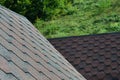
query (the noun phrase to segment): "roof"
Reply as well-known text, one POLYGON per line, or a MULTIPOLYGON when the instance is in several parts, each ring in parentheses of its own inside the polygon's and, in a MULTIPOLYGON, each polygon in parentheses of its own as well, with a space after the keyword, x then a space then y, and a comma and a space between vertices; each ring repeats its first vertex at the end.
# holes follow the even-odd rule
POLYGON ((80 36, 70 37, 61 38, 49 39, 50 42, 54 45, 57 50, 61 52, 61 53, 82 75, 86 77, 86 79, 91 80, 120 80, 120 34, 119 32, 117 33, 110 33, 95 35, 80 36))
POLYGON ((34 26, 24 17, 4 7, 0 6, 0 80, 86 80, 82 75, 77 72, 73 66, 59 53, 49 42, 48 40, 44 38, 34 26))

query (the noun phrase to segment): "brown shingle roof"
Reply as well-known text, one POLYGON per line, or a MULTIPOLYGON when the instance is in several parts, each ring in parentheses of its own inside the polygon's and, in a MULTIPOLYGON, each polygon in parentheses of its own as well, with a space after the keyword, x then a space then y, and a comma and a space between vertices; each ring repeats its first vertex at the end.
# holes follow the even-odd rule
POLYGON ((85 80, 83 76, 78 73, 67 60, 65 60, 63 56, 43 37, 26 18, 1 6, 0 7, 0 80, 85 80))
POLYGON ((110 33, 106 34, 94 35, 83 36, 69 37, 63 38, 49 39, 50 42, 54 45, 57 50, 61 52, 61 53, 76 69, 84 76, 89 80, 120 80, 120 33, 110 33))

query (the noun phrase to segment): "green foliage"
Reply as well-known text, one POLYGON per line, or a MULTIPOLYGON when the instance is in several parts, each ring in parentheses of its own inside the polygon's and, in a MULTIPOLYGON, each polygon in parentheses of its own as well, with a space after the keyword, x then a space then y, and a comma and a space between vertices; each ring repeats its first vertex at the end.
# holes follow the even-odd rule
POLYGON ((4 5, 5 0, 0 0, 0 4, 3 5, 4 5))
POLYGON ((111 3, 112 5, 111 0, 99 0, 98 4, 97 4, 99 8, 104 8, 102 9, 110 7, 111 3))
POLYGON ((67 36, 72 36, 83 35, 94 34, 110 32, 120 32, 120 1, 118 0, 0 0, 0 4, 4 5, 13 10, 27 17, 31 22, 35 22, 34 24, 39 31, 48 38, 60 37, 67 36))
POLYGON ((72 3, 68 0, 4 0, 0 2, 0 4, 1 4, 12 10, 25 16, 32 22, 35 22, 37 18, 39 18, 45 20, 50 20, 55 19, 62 15, 65 15, 69 13, 70 14, 72 14, 74 10, 73 11, 72 3))
POLYGON ((74 12, 70 15, 62 16, 62 17, 55 20, 45 21, 44 20, 41 24, 41 20, 37 20, 37 23, 36 21, 35 26, 39 26, 39 27, 40 32, 42 32, 44 36, 46 36, 48 38, 62 37, 67 36, 74 36, 81 35, 96 34, 100 33, 115 32, 120 32, 120 11, 119 0, 75 0, 74 1, 73 5, 75 9, 77 8, 76 12, 74 12), (117 1, 117 3, 115 2, 117 1), (40 26, 38 25, 42 25, 40 26))
POLYGON ((26 7, 29 5, 29 1, 27 0, 3 0, 0 4, 1 4, 7 7, 8 8, 9 8, 14 11, 16 12, 24 15, 25 11, 26 11, 26 7))

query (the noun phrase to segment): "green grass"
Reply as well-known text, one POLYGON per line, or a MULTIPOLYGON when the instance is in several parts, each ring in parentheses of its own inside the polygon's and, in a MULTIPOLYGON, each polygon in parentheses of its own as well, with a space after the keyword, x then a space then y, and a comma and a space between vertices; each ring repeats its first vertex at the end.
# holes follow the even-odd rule
POLYGON ((35 25, 42 34, 48 38, 64 37, 69 36, 76 36, 92 34, 104 33, 113 32, 120 32, 120 1, 118 0, 76 0, 73 5, 74 5, 75 9, 78 9, 73 13, 75 14, 62 16, 54 20, 47 21, 43 21, 39 19, 38 19, 34 25, 35 25))

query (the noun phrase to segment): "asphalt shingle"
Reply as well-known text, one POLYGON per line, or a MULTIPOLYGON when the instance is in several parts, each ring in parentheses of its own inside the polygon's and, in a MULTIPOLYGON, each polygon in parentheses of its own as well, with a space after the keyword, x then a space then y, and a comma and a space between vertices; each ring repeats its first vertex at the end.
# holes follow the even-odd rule
POLYGON ((119 32, 117 33, 110 33, 94 35, 79 36, 69 37, 59 38, 49 39, 49 40, 54 46, 57 50, 61 52, 61 53, 82 75, 86 77, 86 79, 91 80, 120 80, 120 47, 120 34, 119 32))
POLYGON ((48 40, 44 38, 34 26, 24 17, 2 6, 0 6, 0 80, 86 80, 82 75, 77 72, 73 66, 59 53, 49 42, 48 40))

